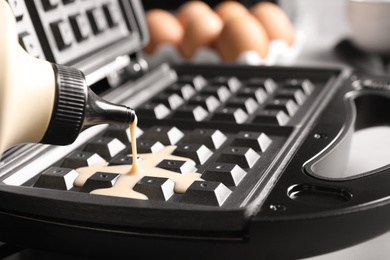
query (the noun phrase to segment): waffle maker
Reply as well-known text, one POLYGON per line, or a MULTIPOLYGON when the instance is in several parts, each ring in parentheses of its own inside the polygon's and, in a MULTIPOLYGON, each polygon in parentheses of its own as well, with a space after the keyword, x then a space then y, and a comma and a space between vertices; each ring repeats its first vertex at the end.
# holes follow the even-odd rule
POLYGON ((114 186, 119 174, 109 174, 100 168, 81 188, 73 184, 78 168, 105 162, 109 165, 130 164, 128 126, 102 125, 87 128, 71 146, 24 144, 13 147, 3 154, 0 164, 0 240, 9 244, 65 254, 96 258, 179 259, 217 258, 222 259, 286 259, 308 257, 333 251, 365 241, 389 230, 389 166, 384 167, 350 177, 342 176, 347 161, 350 141, 354 131, 372 126, 387 125, 390 121, 387 111, 390 107, 390 78, 370 75, 342 68, 265 67, 230 64, 163 64, 149 70, 140 50, 149 40, 142 6, 139 0, 64 1, 34 0, 29 1, 9 1, 16 17, 20 43, 31 55, 57 63, 76 67, 84 72, 90 86, 105 99, 134 107, 139 118, 138 153, 158 153, 166 147, 174 147, 171 154, 192 159, 195 163, 189 171, 186 162, 178 160, 163 160, 156 166, 184 176, 193 170, 201 174, 202 181, 194 181, 184 193, 175 192, 173 180, 146 175, 132 188, 147 196, 148 200, 91 194, 91 190, 114 186))

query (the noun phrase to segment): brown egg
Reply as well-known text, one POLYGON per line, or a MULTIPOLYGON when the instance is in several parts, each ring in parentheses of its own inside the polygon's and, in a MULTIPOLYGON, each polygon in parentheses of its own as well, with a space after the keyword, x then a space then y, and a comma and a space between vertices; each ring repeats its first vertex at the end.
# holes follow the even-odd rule
POLYGON ((289 46, 293 45, 294 41, 294 32, 293 27, 290 20, 283 10, 277 5, 273 3, 269 2, 261 2, 256 4, 252 7, 250 11, 260 22, 266 30, 270 40, 275 40, 280 39, 285 41, 289 46))
POLYGON ((191 19, 188 23, 179 49, 182 56, 187 59, 191 59, 195 54, 199 48, 204 47, 212 48, 221 31, 223 27, 223 23, 220 17, 214 12, 208 12, 200 15, 195 19, 191 19))
POLYGON ((200 1, 188 1, 180 6, 176 12, 176 16, 179 21, 182 25, 184 27, 188 26, 187 25, 188 21, 201 15, 208 12, 212 12, 213 11, 210 7, 209 5, 204 2, 200 1))
POLYGON ((178 47, 182 39, 184 33, 184 29, 175 16, 167 11, 160 9, 152 9, 146 12, 146 20, 149 32, 150 38, 148 45, 144 49, 145 52, 149 54, 153 53, 158 45, 162 43, 167 43, 171 44, 176 47, 178 47))
POLYGON ((216 42, 216 48, 219 54, 224 61, 235 62, 244 51, 254 51, 258 54, 260 58, 264 58, 267 56, 269 48, 269 40, 266 32, 263 26, 251 15, 234 17, 226 22, 222 31, 216 42))
POLYGON ((247 15, 249 12, 247 8, 242 4, 240 2, 234 1, 224 1, 215 6, 214 10, 221 18, 224 22, 233 17, 243 15, 247 15))

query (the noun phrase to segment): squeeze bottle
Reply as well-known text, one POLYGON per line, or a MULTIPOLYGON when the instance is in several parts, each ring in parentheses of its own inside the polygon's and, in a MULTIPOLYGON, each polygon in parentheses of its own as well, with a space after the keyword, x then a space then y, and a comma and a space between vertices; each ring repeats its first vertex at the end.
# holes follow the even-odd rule
POLYGON ((134 110, 126 106, 111 103, 104 100, 97 95, 88 87, 83 73, 75 68, 59 65, 35 58, 27 53, 18 43, 15 18, 7 1, 0 0, 0 155, 7 149, 19 143, 42 143, 60 145, 64 145, 72 143, 86 126, 104 123, 120 123, 129 124, 133 122, 136 116, 134 110))

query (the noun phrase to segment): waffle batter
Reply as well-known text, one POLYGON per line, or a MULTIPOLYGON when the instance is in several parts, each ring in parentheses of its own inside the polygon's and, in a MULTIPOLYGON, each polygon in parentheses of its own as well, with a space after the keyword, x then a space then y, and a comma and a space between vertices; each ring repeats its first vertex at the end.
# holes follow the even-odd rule
POLYGON ((196 164, 193 160, 183 157, 171 155, 176 148, 176 146, 166 146, 164 149, 157 153, 140 154, 138 158, 135 133, 137 124, 137 117, 130 126, 132 153, 133 161, 133 165, 108 166, 107 162, 96 164, 92 166, 79 168, 75 170, 79 173, 79 175, 74 184, 75 186, 82 187, 86 180, 96 172, 102 172, 117 173, 121 174, 118 180, 112 188, 98 189, 91 192, 92 194, 96 194, 131 198, 138 199, 148 199, 146 195, 140 193, 133 190, 134 185, 145 176, 170 178, 175 184, 174 192, 178 193, 184 193, 187 189, 194 181, 198 180, 202 181, 200 173, 196 173, 182 174, 164 169, 156 167, 156 165, 165 159, 170 160, 177 160, 186 161, 194 165, 196 164))

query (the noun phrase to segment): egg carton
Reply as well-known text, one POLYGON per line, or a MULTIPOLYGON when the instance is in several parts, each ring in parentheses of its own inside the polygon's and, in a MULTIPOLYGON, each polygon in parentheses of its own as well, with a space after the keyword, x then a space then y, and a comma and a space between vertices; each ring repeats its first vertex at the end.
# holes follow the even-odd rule
MULTIPOLYGON (((302 49, 305 39, 305 33, 296 30, 294 43, 292 46, 288 46, 286 42, 282 40, 276 40, 270 41, 269 51, 267 56, 265 58, 261 58, 255 51, 246 51, 241 53, 235 63, 239 64, 252 65, 256 66, 260 65, 264 66, 279 65, 290 65, 295 61, 302 49)), ((151 54, 143 52, 143 56, 151 68, 159 65, 163 63, 176 63, 212 64, 216 64, 224 62, 216 50, 208 47, 199 48, 196 52, 193 58, 189 60, 182 57, 176 47, 171 44, 163 43, 156 47, 155 51, 151 54)))

